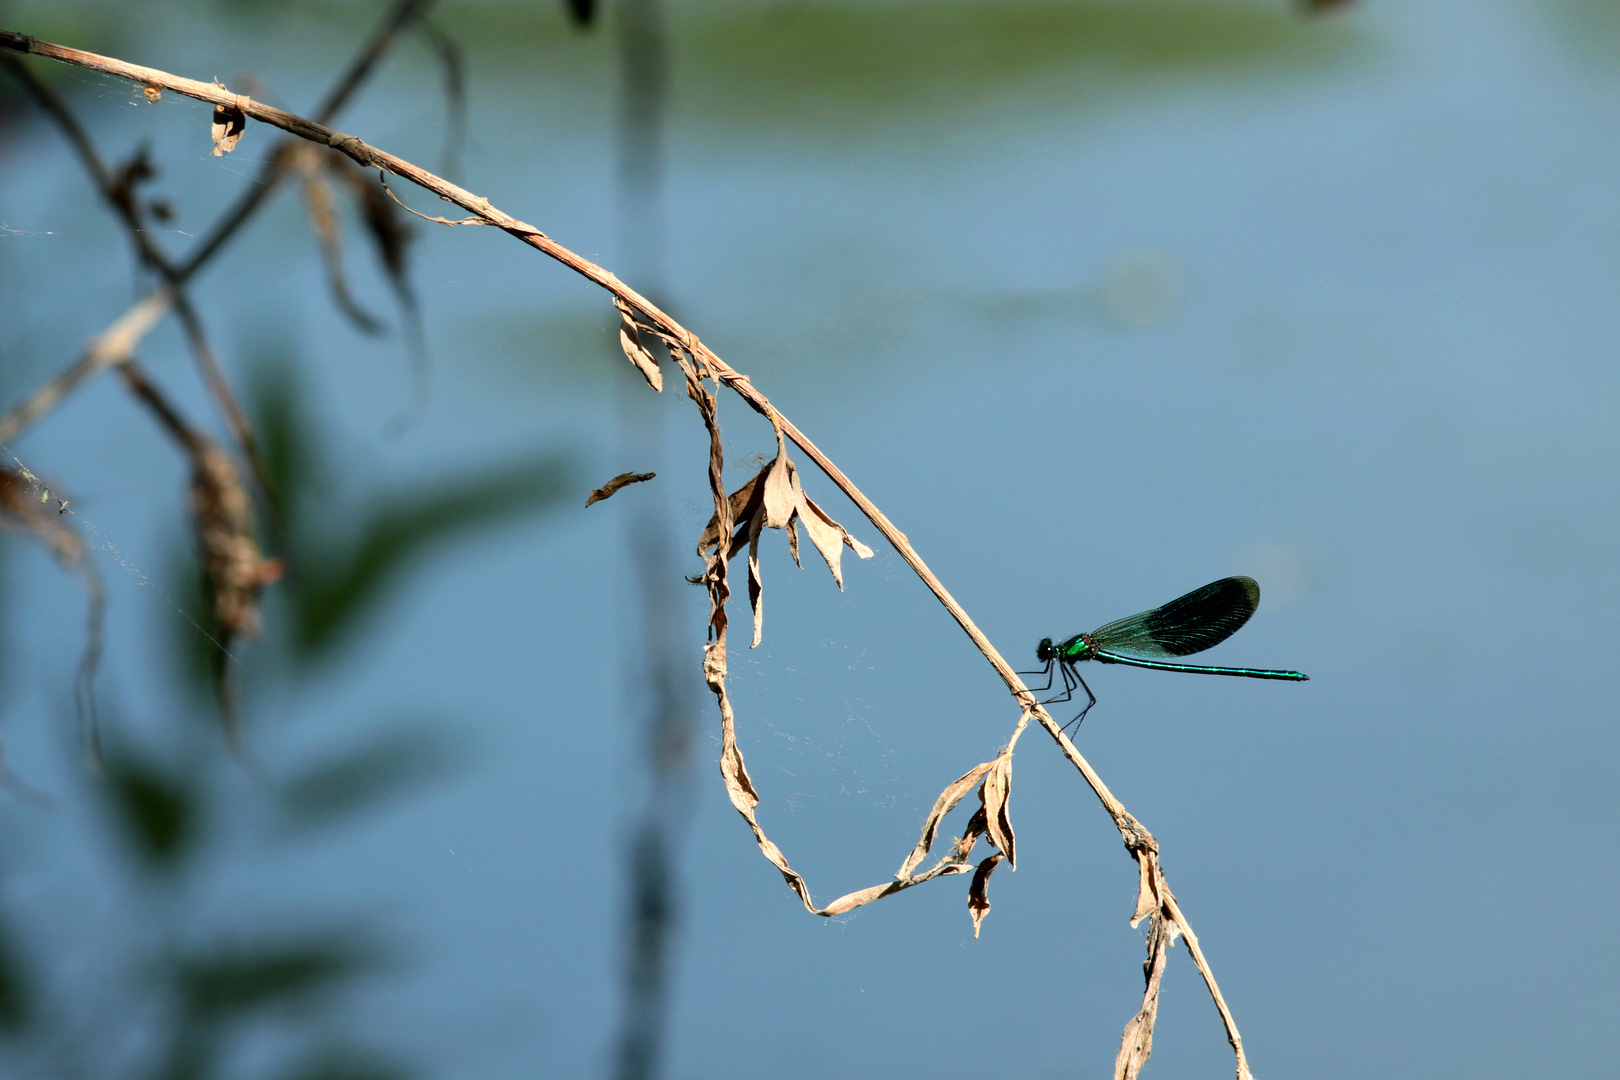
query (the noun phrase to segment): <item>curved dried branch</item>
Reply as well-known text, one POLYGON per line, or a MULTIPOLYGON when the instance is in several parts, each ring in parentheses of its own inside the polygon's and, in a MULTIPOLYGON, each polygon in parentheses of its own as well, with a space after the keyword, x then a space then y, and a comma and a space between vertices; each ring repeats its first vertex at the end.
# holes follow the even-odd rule
MULTIPOLYGON (((706 379, 729 388, 801 448, 878 529, 962 628, 1024 707, 1020 732, 1031 715, 1037 719, 1088 784, 1114 822, 1128 851, 1138 862, 1145 887, 1151 886, 1159 911, 1183 935, 1218 1008, 1237 1059, 1237 1080, 1250 1080, 1237 1028, 1190 928, 1164 882, 1153 837, 1120 802, 911 545, 908 539, 807 436, 789 422, 745 376, 730 367, 689 331, 610 272, 472 193, 411 163, 315 121, 232 94, 228 89, 0 30, 0 47, 56 59, 219 105, 240 109, 246 116, 342 152, 361 165, 401 176, 546 254, 606 290, 637 313, 640 322, 666 342, 685 373, 688 389, 711 435, 710 478, 716 509, 716 537, 733 535, 732 496, 725 491, 715 395, 701 384, 706 379)), ((710 638, 704 653, 704 676, 720 707, 722 722, 721 772, 734 806, 749 824, 762 851, 814 914, 834 914, 919 883, 907 878, 845 896, 823 909, 815 908, 807 885, 761 829, 753 812, 759 801, 736 741, 734 716, 726 689, 727 552, 717 543, 702 578, 711 595, 710 638)), ((948 861, 920 878, 965 871, 948 861)))

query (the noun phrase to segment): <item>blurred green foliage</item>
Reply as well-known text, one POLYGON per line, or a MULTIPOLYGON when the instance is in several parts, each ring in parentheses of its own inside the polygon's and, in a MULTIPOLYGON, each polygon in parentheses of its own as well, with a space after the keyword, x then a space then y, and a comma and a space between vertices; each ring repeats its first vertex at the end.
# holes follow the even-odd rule
MULTIPOLYGON (((150 927, 122 935, 128 954, 108 956, 102 979, 138 971, 125 999, 155 1008, 159 1030, 146 1032, 159 1046, 139 1073, 160 1080, 204 1080, 237 1074, 241 1050, 270 1026, 297 1055, 278 1075, 288 1080, 393 1080, 408 1074, 398 1063, 332 1038, 332 1023, 309 1024, 310 1005, 337 999, 384 959, 384 951, 353 932, 292 931, 275 923, 208 942, 210 913, 193 909, 188 899, 241 841, 220 773, 240 768, 211 724, 170 725, 163 739, 142 746, 122 723, 109 731, 101 776, 86 779, 112 825, 110 835, 127 857, 120 917, 136 910, 157 916, 150 927), (305 1046, 317 1034, 329 1042, 305 1046)), ((350 494, 363 483, 350 465, 340 466, 287 357, 260 368, 249 395, 280 512, 266 546, 287 555, 292 572, 273 587, 284 594, 266 613, 267 642, 233 644, 234 661, 225 662, 201 601, 200 576, 188 538, 181 581, 193 587, 171 594, 202 621, 202 628, 180 621, 187 684, 201 689, 223 670, 239 682, 243 672, 294 661, 278 679, 279 693, 297 685, 309 662, 332 657, 371 624, 385 596, 402 591, 410 567, 507 522, 558 506, 570 487, 565 456, 548 452, 399 490, 350 494)), ((447 772, 450 748, 432 727, 395 718, 345 750, 324 753, 280 783, 256 783, 274 813, 271 840, 302 836, 346 820, 447 772)), ((48 1060, 63 1032, 28 975, 30 957, 0 931, 0 1049, 17 1049, 16 1060, 48 1060)), ((122 1076, 116 1064, 97 1062, 91 1071, 122 1076)), ((242 711, 253 718, 252 679, 242 711)))
POLYGON ((943 0, 926 3, 807 2, 727 7, 674 24, 684 62, 681 89, 690 89, 703 113, 714 118, 837 129, 895 119, 913 119, 984 104, 988 97, 1039 85, 1047 105, 1067 108, 1102 98, 1117 100, 1145 90, 1151 83, 1211 73, 1310 67, 1341 53, 1357 39, 1343 26, 1308 26, 1277 5, 1141 0, 1131 3, 1064 0, 943 0))
POLYGON ((1554 24, 1566 41, 1588 55, 1604 61, 1612 61, 1620 47, 1620 0, 1554 0, 1554 2, 1537 6, 1538 10, 1554 18, 1554 24))
POLYGON ((356 748, 331 756, 279 785, 278 798, 285 832, 297 832, 334 823, 407 788, 442 775, 448 768, 449 749, 432 729, 420 725, 408 727, 393 724, 356 748))
POLYGON ((286 635, 293 658, 306 662, 323 659, 361 627, 406 570, 457 539, 468 539, 491 528, 556 506, 571 489, 566 455, 549 452, 423 484, 413 490, 371 493, 358 502, 334 490, 335 475, 289 364, 263 365, 254 385, 254 402, 270 480, 278 494, 293 571, 285 585, 293 609, 286 635))
POLYGON ((195 834, 197 823, 197 792, 184 780, 149 761, 138 758, 124 748, 104 754, 105 790, 109 798, 113 815, 137 853, 151 866, 171 868, 178 863, 195 834))
POLYGON ((356 948, 352 934, 276 943, 255 942, 225 945, 179 961, 177 975, 185 1009, 199 1021, 229 1020, 262 1009, 303 1002, 312 994, 332 989, 336 984, 377 963, 378 953, 356 948))
MULTIPOLYGON (((1201 76, 1278 70, 1307 71, 1356 52, 1367 40, 1352 24, 1301 19, 1288 5, 1257 0, 927 0, 711 0, 669 7, 675 113, 681 123, 720 129, 728 139, 755 132, 841 139, 891 125, 946 119, 961 109, 980 107, 1000 94, 1019 93, 1022 106, 1062 108, 1126 101, 1159 83, 1201 76)), ((444 24, 477 57, 512 79, 546 79, 564 96, 584 85, 608 90, 614 55, 607 35, 571 36, 559 7, 521 2, 461 3, 441 7, 444 24)))
POLYGON ((376 966, 381 953, 357 946, 354 933, 333 933, 280 941, 228 942, 179 958, 156 970, 172 990, 176 1004, 169 1012, 166 1051, 149 1072, 162 1080, 204 1080, 236 1071, 227 1067, 235 1035, 250 1022, 263 1022, 272 1012, 294 1019, 339 990, 357 975, 376 966))
POLYGON ((304 1058, 279 1075, 278 1080, 399 1080, 412 1074, 397 1063, 350 1047, 334 1047, 323 1049, 304 1058))
POLYGON ((13 943, 9 927, 0 923, 0 1033, 14 1035, 24 1030, 33 1018, 32 995, 33 989, 20 952, 13 943))

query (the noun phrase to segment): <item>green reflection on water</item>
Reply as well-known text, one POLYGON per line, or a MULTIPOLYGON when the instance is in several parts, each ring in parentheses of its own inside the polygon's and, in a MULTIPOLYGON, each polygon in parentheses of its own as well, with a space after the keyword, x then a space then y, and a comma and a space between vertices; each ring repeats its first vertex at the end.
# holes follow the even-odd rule
MULTIPOLYGON (((1120 100, 1151 86, 1204 75, 1289 70, 1307 72, 1353 54, 1367 39, 1355 21, 1302 18, 1286 6, 1239 0, 1114 0, 932 0, 928 3, 776 0, 766 3, 672 3, 666 10, 673 53, 674 97, 680 119, 700 126, 719 123, 735 136, 756 125, 844 137, 887 123, 952 114, 1012 93, 1038 108, 1120 100)), ((612 91, 612 33, 579 34, 564 25, 560 8, 458 3, 445 8, 444 24, 484 63, 504 68, 511 79, 555 82, 563 94, 612 91)))
POLYGON ((1343 23, 1306 22, 1282 10, 1251 5, 1172 2, 1109 3, 1050 0, 992 3, 964 0, 924 4, 854 4, 808 1, 798 5, 717 10, 676 23, 682 90, 691 90, 706 115, 819 124, 860 124, 979 105, 988 95, 1035 90, 1047 103, 1140 90, 1144 83, 1207 73, 1287 66, 1306 69, 1341 53, 1358 39, 1343 23))

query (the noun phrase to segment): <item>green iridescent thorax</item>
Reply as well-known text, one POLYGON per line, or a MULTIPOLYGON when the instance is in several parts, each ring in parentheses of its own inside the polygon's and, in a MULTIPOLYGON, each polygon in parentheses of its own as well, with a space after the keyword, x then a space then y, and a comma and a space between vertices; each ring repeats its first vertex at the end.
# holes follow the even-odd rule
POLYGON ((1080 634, 1068 639, 1058 646, 1057 652, 1061 659, 1067 662, 1076 662, 1091 659, 1095 650, 1087 634, 1080 634))

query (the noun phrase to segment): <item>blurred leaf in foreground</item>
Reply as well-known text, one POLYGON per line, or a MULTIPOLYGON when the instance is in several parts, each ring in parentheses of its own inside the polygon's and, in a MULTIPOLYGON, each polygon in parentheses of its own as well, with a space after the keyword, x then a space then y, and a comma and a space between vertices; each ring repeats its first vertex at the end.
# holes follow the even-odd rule
POLYGON ((301 773, 280 787, 279 801, 286 830, 297 831, 333 823, 380 801, 403 794, 406 790, 443 775, 450 767, 446 745, 432 730, 422 727, 388 730, 357 748, 331 757, 301 773))
POLYGON ((224 1019, 265 1009, 296 1004, 378 964, 380 953, 356 944, 352 935, 333 935, 271 944, 226 944, 181 962, 180 983, 186 1006, 192 1016, 224 1019))
POLYGON ((177 863, 195 837, 198 813, 197 794, 185 779, 125 750, 105 755, 106 790, 111 799, 113 812, 130 840, 149 864, 166 867, 177 863))
POLYGON ((333 1047, 302 1059, 285 1072, 276 1074, 277 1080, 402 1080, 414 1074, 399 1063, 348 1047, 333 1047))
POLYGON ((373 508, 360 516, 361 524, 353 541, 343 546, 333 542, 299 544, 301 580, 295 594, 296 611, 295 648, 307 660, 334 647, 384 595, 384 588, 416 561, 455 538, 474 533, 558 504, 569 489, 567 467, 559 455, 544 455, 409 493, 377 499, 373 508))
POLYGON ((560 504, 570 489, 568 459, 560 453, 543 453, 479 471, 464 470, 446 479, 403 492, 377 492, 362 500, 339 496, 327 479, 340 475, 321 448, 321 437, 286 362, 263 370, 255 385, 256 408, 267 469, 281 497, 293 564, 287 587, 293 605, 292 648, 298 658, 309 662, 331 652, 378 605, 390 586, 413 564, 454 541, 560 504), (353 525, 343 532, 317 524, 330 521, 353 525), (342 498, 342 514, 329 512, 334 501, 342 498))
POLYGON ((1156 85, 1222 73, 1315 69, 1358 43, 1361 35, 1347 27, 1304 20, 1277 4, 1175 0, 939 0, 929 3, 851 3, 846 1, 798 4, 786 15, 780 6, 716 4, 694 10, 672 24, 676 41, 692 75, 683 84, 706 121, 785 123, 844 137, 896 119, 910 121, 981 107, 990 96, 1016 90, 1049 105, 1127 101, 1156 85))
POLYGON ((33 1015, 29 981, 22 959, 7 928, 0 928, 0 1032, 11 1035, 17 1034, 27 1026, 33 1015))

